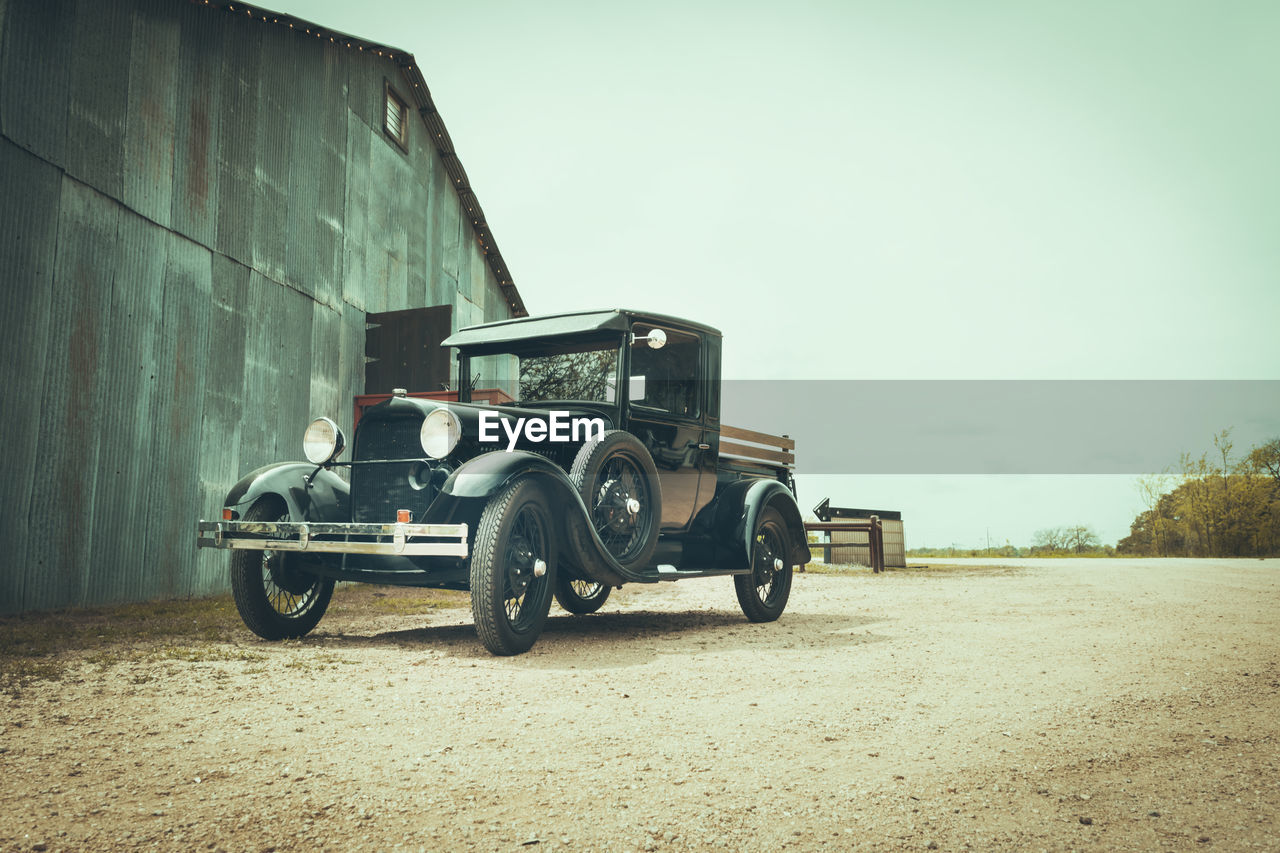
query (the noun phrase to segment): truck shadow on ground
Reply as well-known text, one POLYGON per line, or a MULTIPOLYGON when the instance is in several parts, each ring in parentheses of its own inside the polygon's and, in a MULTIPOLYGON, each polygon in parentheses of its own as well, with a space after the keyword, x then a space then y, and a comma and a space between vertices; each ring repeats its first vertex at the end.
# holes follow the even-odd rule
MULTIPOLYGON (((885 620, 841 614, 786 614, 777 622, 756 624, 747 622, 739 612, 701 610, 682 612, 640 610, 606 611, 584 616, 553 613, 533 650, 510 660, 531 668, 568 669, 612 669, 646 663, 665 655, 714 654, 739 651, 797 652, 807 654, 886 641, 888 637, 867 631, 865 627, 885 620)), ((369 635, 316 633, 315 638, 328 647, 426 646, 456 658, 498 660, 481 646, 473 625, 469 622, 381 632, 369 635)))

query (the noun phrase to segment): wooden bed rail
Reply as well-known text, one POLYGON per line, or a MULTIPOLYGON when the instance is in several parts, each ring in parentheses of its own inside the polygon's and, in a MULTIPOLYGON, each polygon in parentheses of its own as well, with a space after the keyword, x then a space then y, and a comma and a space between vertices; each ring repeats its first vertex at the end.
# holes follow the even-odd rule
POLYGON ((753 462, 761 462, 773 467, 781 465, 792 469, 795 465, 795 440, 785 436, 778 436, 747 429, 723 425, 720 429, 721 442, 719 446, 720 454, 753 462), (725 439, 737 439, 737 441, 729 441, 725 439))

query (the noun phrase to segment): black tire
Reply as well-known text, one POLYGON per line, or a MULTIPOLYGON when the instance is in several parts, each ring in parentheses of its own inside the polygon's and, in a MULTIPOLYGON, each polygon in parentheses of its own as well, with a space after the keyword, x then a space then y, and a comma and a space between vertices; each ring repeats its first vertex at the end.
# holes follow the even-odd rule
POLYGON ((756 525, 751 557, 752 572, 734 576, 735 591, 743 612, 750 622, 769 622, 779 618, 786 606, 792 582, 792 568, 789 564, 786 529, 780 514, 771 507, 766 507, 761 513, 756 525))
POLYGON ((611 589, 609 585, 593 581, 574 578, 565 573, 558 575, 555 586, 555 597, 560 606, 569 613, 584 615, 598 611, 608 599, 611 589))
MULTIPOLYGON (((290 552, 272 551, 235 550, 231 556, 230 574, 234 601, 241 618, 251 631, 266 640, 294 639, 306 635, 317 625, 328 607, 335 585, 335 580, 298 569, 296 555, 290 552)), ((288 510, 279 498, 271 497, 258 500, 242 517, 242 521, 289 521, 288 510)))
POLYGON ((551 602, 555 577, 555 554, 552 518, 545 494, 530 478, 520 478, 490 500, 483 511, 477 529, 470 569, 470 589, 472 610, 478 636, 485 647, 494 655, 516 655, 528 650, 536 641, 545 625, 551 602), (544 574, 537 576, 537 564, 540 560, 544 565, 544 574))
POLYGON ((571 468, 570 477, 587 507, 591 523, 611 556, 627 570, 646 566, 656 547, 662 514, 661 493, 657 470, 651 455, 642 443, 631 434, 621 430, 605 432, 602 438, 589 442, 580 449, 571 468), (636 512, 630 512, 628 502, 633 499, 639 504, 636 512))

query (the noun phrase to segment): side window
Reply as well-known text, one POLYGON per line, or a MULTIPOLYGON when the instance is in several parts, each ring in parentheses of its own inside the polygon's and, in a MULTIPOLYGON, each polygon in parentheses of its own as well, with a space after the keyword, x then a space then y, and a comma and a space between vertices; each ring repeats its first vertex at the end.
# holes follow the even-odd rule
POLYGON ((406 103, 399 96, 388 81, 384 81, 384 134, 403 150, 408 151, 408 112, 406 103))
MULTIPOLYGON (((657 349, 652 348, 647 340, 638 340, 632 344, 631 356, 630 399, 633 407, 656 410, 683 417, 699 417, 700 340, 697 336, 663 328, 667 338, 665 345, 657 349)), ((632 327, 636 339, 645 338, 656 327, 648 324, 636 323, 632 327)))
POLYGON ((708 363, 707 414, 710 419, 717 420, 720 416, 721 376, 721 354, 722 338, 713 335, 707 337, 707 345, 708 363))

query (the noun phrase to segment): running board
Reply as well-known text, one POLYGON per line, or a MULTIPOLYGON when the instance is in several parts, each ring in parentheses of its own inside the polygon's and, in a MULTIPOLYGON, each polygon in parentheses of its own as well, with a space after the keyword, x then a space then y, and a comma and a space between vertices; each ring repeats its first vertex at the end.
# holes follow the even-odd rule
POLYGON ((653 573, 644 580, 648 582, 672 581, 691 578, 728 576, 749 573, 749 569, 744 570, 714 569, 678 569, 674 566, 669 564, 660 564, 655 569, 653 573))

